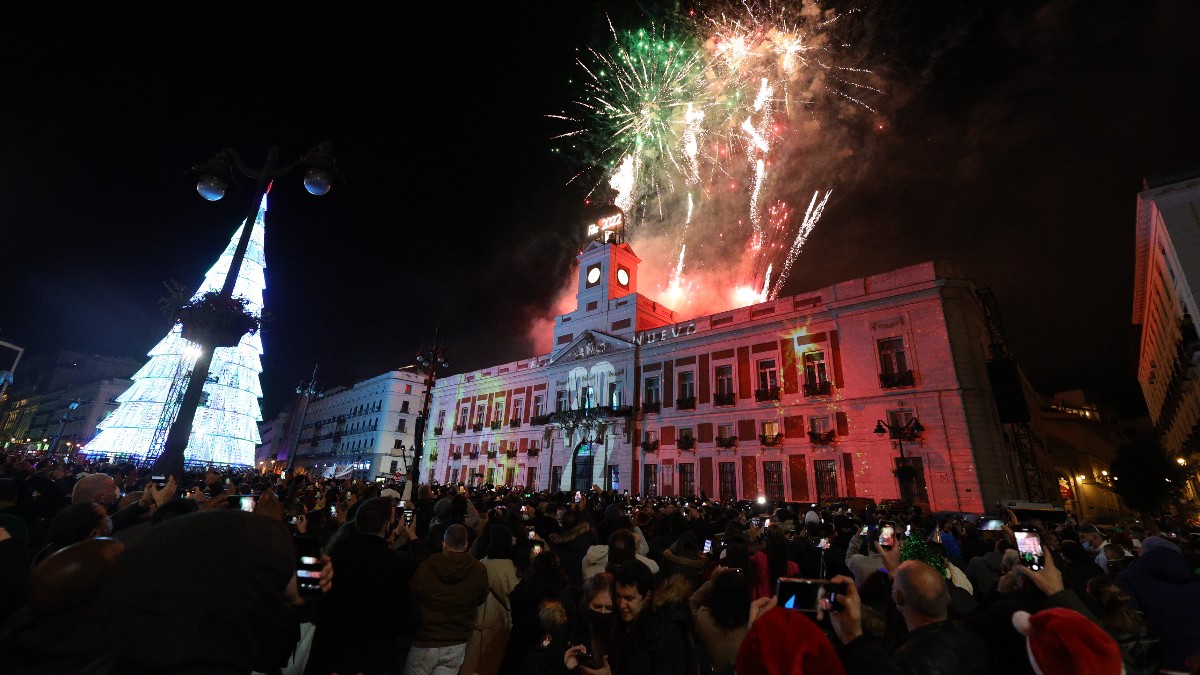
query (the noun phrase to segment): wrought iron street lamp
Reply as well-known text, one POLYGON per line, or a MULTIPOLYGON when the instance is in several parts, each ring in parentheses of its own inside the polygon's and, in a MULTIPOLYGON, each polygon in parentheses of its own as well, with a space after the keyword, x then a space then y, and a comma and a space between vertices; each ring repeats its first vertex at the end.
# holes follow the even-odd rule
POLYGON ((404 500, 416 497, 415 486, 419 483, 421 462, 424 456, 424 438, 430 411, 432 392, 439 370, 448 369, 449 364, 445 357, 444 346, 437 340, 436 336, 432 347, 422 346, 416 355, 417 366, 425 370, 426 376, 424 384, 425 388, 421 412, 414 426, 413 458, 408 468, 408 474, 404 491, 404 500))
MULTIPOLYGON (((305 169, 304 186, 309 193, 318 196, 325 194, 342 180, 333 158, 331 143, 325 142, 316 146, 297 161, 282 167, 277 166, 279 146, 271 146, 264 166, 257 170, 247 167, 233 149, 224 148, 204 164, 193 166, 189 173, 198 176, 196 190, 206 200, 217 201, 238 184, 238 174, 256 182, 256 187, 249 197, 248 213, 220 293, 221 300, 231 300, 249 244, 260 205, 272 182, 298 168, 305 169)), ((155 474, 172 475, 181 480, 184 463, 184 453, 189 443, 192 427, 212 361, 215 342, 211 336, 203 337, 202 332, 198 334, 201 351, 194 364, 176 417, 169 430, 162 452, 154 464, 155 474)))
POLYGON ((893 472, 897 479, 901 498, 911 503, 913 482, 916 477, 916 469, 909 464, 904 452, 904 440, 916 441, 925 430, 923 426, 916 417, 912 417, 905 424, 885 424, 882 420, 878 420, 874 433, 880 436, 888 435, 897 441, 900 458, 899 464, 893 472))

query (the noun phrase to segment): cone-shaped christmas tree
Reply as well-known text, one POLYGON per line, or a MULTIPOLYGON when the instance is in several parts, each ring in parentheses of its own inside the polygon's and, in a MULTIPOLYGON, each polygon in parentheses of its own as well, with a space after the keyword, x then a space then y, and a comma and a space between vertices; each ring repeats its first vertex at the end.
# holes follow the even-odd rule
POLYGON ((947 571, 941 557, 929 545, 921 530, 914 528, 911 535, 901 543, 900 556, 900 561, 917 560, 927 563, 944 575, 947 571))
MULTIPOLYGON (((242 335, 236 346, 215 348, 201 403, 194 420, 185 459, 193 461, 246 466, 253 464, 254 450, 260 439, 257 422, 261 420, 261 391, 260 382, 262 345, 260 334, 253 332, 242 335)), ((133 377, 133 385, 117 398, 119 406, 97 426, 101 432, 83 448, 85 453, 142 458, 160 453, 168 429, 178 413, 178 406, 198 350, 197 345, 183 338, 181 324, 177 322, 166 336, 147 355, 151 358, 133 377)), ((257 316, 261 315, 265 285, 264 224, 267 200, 264 196, 254 223, 249 243, 232 296, 244 300, 245 311, 257 316)), ((242 231, 239 226, 229 244, 192 297, 193 301, 221 289, 230 266, 242 231)))

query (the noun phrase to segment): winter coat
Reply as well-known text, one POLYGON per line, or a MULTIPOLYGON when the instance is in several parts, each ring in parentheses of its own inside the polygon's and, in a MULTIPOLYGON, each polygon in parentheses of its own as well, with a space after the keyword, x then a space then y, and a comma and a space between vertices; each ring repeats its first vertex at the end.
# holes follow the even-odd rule
POLYGON ((519 580, 513 562, 507 559, 483 559, 483 563, 487 570, 489 585, 489 596, 478 609, 474 627, 461 669, 465 673, 479 673, 483 675, 494 675, 499 672, 509 637, 512 619, 510 597, 519 580))
MULTIPOLYGON (((761 550, 753 554, 750 559, 755 566, 754 580, 752 594, 755 600, 770 596, 776 593, 769 577, 769 562, 766 553, 761 550)), ((789 560, 786 564, 786 573, 781 576, 794 577, 799 574, 799 565, 789 560)))
POLYGON ((993 598, 996 592, 999 579, 1002 574, 1002 564, 1003 552, 992 551, 972 559, 967 566, 966 575, 974 590, 974 597, 984 603, 993 598))
MULTIPOLYGON (((595 545, 588 548, 581 563, 582 577, 584 581, 607 570, 609 546, 605 545, 595 545)), ((653 560, 641 554, 636 554, 636 558, 645 564, 653 574, 658 575, 660 570, 660 565, 653 560)))
POLYGON ((681 575, 694 586, 699 584, 704 571, 707 565, 707 561, 698 557, 690 557, 680 554, 676 554, 669 549, 663 551, 663 560, 660 569, 661 577, 665 578, 673 574, 681 575))
POLYGON ((487 568, 465 552, 446 551, 434 555, 422 562, 413 577, 411 585, 414 600, 420 612, 424 624, 413 639, 413 645, 419 647, 445 647, 466 643, 471 636, 479 606, 487 599, 490 587, 487 568))
POLYGON ((410 584, 421 558, 391 549, 381 536, 354 534, 338 543, 329 553, 338 579, 336 585, 317 603, 317 625, 309 664, 318 672, 355 672, 378 673, 395 671, 399 665, 398 638, 416 633, 416 608, 412 603, 410 584), (364 607, 383 603, 389 610, 368 621, 347 621, 347 617, 357 615, 364 607), (355 649, 345 649, 346 644, 360 645, 355 649))
POLYGON ((1159 637, 1161 653, 1160 668, 1187 671, 1185 659, 1200 649, 1200 595, 1200 585, 1182 553, 1165 547, 1157 547, 1145 552, 1128 568, 1115 576, 1116 582, 1130 594, 1132 607, 1142 612, 1151 633, 1159 637))
POLYGON ((582 522, 571 528, 549 536, 550 549, 558 555, 571 584, 577 586, 581 586, 583 582, 583 560, 588 550, 597 543, 595 534, 587 523, 582 522))
POLYGON ((698 670, 699 656, 697 651, 701 647, 694 641, 692 615, 687 601, 689 586, 681 577, 671 577, 654 590, 649 606, 643 610, 631 625, 618 628, 618 636, 609 659, 613 675, 695 675, 698 670))
POLYGON ((700 645, 704 648, 709 663, 714 671, 720 671, 724 668, 732 668, 736 663, 739 648, 750 627, 749 623, 731 630, 727 630, 718 625, 711 610, 704 605, 712 588, 712 581, 707 581, 690 598, 689 602, 695 624, 695 632, 700 645))

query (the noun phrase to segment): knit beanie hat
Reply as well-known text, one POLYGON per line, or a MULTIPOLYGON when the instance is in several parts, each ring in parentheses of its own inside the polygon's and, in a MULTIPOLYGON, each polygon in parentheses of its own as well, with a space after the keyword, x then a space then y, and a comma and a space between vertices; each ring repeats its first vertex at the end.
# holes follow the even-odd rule
POLYGON ((1107 632, 1078 612, 1063 608, 1050 608, 1033 614, 1023 611, 1014 612, 1012 619, 1014 627, 1027 638, 1027 648, 1031 664, 1038 675, 1070 675, 1081 673, 1100 675, 1121 675, 1124 671, 1122 655, 1119 645, 1107 632))
POLYGON ((830 641, 813 620, 800 611, 775 607, 756 620, 742 642, 737 655, 736 668, 737 675, 802 675, 808 673, 819 673, 823 675, 845 675, 845 671, 830 641))
POLYGON ((450 517, 451 511, 451 500, 448 498, 442 498, 434 504, 434 511, 435 515, 439 520, 444 521, 450 517))

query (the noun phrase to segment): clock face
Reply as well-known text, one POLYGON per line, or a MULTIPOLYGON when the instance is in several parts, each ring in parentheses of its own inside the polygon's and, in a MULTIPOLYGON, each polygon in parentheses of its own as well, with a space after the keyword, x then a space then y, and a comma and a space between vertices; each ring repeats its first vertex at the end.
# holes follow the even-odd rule
POLYGON ((597 266, 589 269, 587 275, 587 282, 590 284, 594 284, 598 282, 601 275, 601 269, 597 266))
POLYGON ((628 286, 629 282, 629 275, 628 271, 620 267, 617 272, 617 279, 620 285, 624 286, 628 286))

